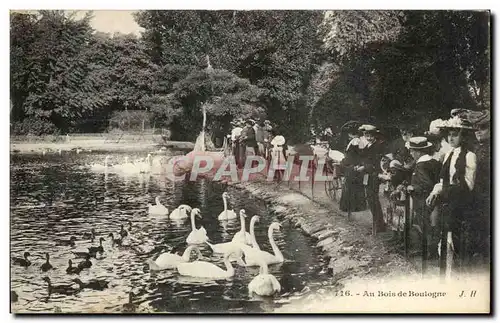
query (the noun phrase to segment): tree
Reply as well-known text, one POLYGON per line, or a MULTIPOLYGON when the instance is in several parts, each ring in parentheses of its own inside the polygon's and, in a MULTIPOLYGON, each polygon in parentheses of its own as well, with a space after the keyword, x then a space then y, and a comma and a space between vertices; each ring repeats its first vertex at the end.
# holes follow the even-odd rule
POLYGON ((248 80, 242 79, 227 71, 216 69, 209 71, 205 69, 193 71, 183 79, 174 84, 172 93, 167 97, 162 106, 157 106, 156 114, 163 114, 172 120, 173 138, 195 139, 202 127, 202 119, 201 106, 205 104, 207 111, 207 131, 212 131, 227 127, 233 118, 252 116, 256 113, 262 113, 259 104, 263 91, 256 86, 251 84, 248 80))

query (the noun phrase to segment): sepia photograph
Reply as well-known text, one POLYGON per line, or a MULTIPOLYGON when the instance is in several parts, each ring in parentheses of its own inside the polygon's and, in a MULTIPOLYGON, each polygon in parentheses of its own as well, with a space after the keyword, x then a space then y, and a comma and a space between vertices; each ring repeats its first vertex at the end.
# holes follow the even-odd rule
POLYGON ((487 10, 51 10, 10 10, 9 15, 10 151, 9 164, 10 314, 25 314, 374 314, 378 313, 491 314, 492 246, 491 205, 492 196, 491 99, 491 12, 487 10))

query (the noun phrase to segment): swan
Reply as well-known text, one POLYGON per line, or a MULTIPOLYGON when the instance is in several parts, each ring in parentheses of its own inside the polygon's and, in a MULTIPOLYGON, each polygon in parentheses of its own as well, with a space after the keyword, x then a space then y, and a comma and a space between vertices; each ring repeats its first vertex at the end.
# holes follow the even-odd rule
POLYGON ((216 278, 214 279, 228 278, 233 276, 235 272, 229 258, 233 253, 233 252, 224 254, 224 263, 227 269, 225 270, 211 263, 203 261, 197 261, 177 264, 177 268, 180 275, 187 276, 203 278, 216 278))
POLYGON ((106 156, 104 161, 104 165, 99 164, 95 163, 90 166, 91 170, 96 171, 100 171, 107 170, 110 165, 109 166, 109 162, 110 156, 108 156, 110 155, 106 156))
POLYGON ((186 248, 182 256, 178 255, 174 253, 163 253, 158 256, 154 261, 150 259, 146 261, 149 266, 151 270, 175 269, 179 263, 185 263, 190 261, 190 256, 193 249, 197 252, 199 258, 203 257, 202 256, 200 250, 196 246, 192 245, 186 248))
MULTIPOLYGON (((284 258, 275 241, 273 237, 273 230, 279 230, 281 226, 278 222, 273 222, 268 229, 268 237, 274 253, 274 255, 268 252, 255 248, 256 247, 250 248, 247 247, 241 248, 245 255, 246 266, 259 266, 261 261, 265 261, 267 265, 283 263, 284 258)), ((252 231, 252 241, 255 247, 256 244, 255 235, 252 231)))
POLYGON ((252 244, 252 240, 251 236, 252 235, 247 232, 246 231, 245 223, 246 213, 244 209, 241 209, 240 212, 241 230, 234 235, 232 239, 232 242, 237 242, 246 244, 250 245, 252 244))
POLYGON ((192 209, 189 205, 185 205, 183 204, 179 206, 169 214, 170 219, 183 219, 188 218, 188 212, 191 212, 192 210, 192 209))
POLYGON ((127 173, 136 173, 138 172, 138 168, 137 167, 134 163, 130 162, 129 163, 129 158, 130 157, 126 156, 124 157, 125 161, 123 164, 117 165, 114 167, 117 168, 122 172, 127 173))
POLYGON ((260 261, 260 270, 258 275, 252 279, 252 280, 248 285, 248 289, 250 297, 254 293, 260 296, 272 296, 277 293, 281 292, 281 286, 279 282, 274 275, 268 273, 268 266, 265 261, 260 261))
POLYGON ((152 215, 167 215, 168 213, 168 208, 161 204, 159 195, 157 196, 155 200, 156 201, 156 205, 148 204, 148 213, 152 215))
POLYGON ((207 233, 205 228, 201 227, 197 230, 195 223, 195 216, 200 215, 201 211, 197 208, 193 208, 191 212, 191 222, 192 230, 185 241, 189 244, 202 244, 208 241, 207 233))
POLYGON ((227 207, 227 199, 229 196, 230 195, 226 192, 225 191, 222 195, 224 205, 224 209, 220 214, 218 217, 218 220, 226 220, 235 219, 237 218, 237 214, 233 211, 235 210, 228 210, 227 207))

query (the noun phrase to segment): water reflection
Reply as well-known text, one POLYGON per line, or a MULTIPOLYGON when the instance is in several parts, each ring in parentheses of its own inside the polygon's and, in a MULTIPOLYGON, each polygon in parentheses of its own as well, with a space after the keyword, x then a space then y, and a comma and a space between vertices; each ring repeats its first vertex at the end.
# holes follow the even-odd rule
MULTIPOLYGON (((148 216, 147 207, 158 195, 170 211, 182 203, 201 209, 202 217, 195 225, 205 227, 212 243, 228 242, 240 228, 239 220, 220 222, 216 218, 223 209, 222 194, 228 187, 206 181, 192 182, 169 182, 164 176, 144 174, 123 177, 112 173, 90 173, 80 166, 105 157, 89 155, 74 157, 64 155, 53 157, 13 156, 11 163, 11 256, 21 257, 26 250, 32 255, 33 265, 27 268, 11 266, 11 289, 18 293, 19 301, 13 304, 13 312, 120 312, 129 302, 129 294, 133 292, 133 303, 141 307, 140 312, 264 312, 280 305, 283 301, 249 298, 247 285, 258 272, 259 268, 244 268, 235 264, 235 277, 225 280, 203 280, 180 276, 173 270, 150 272, 145 262, 161 253, 176 250, 182 253, 186 247, 185 239, 191 230, 190 220, 170 221, 166 216, 148 216), (84 282, 93 279, 109 280, 109 288, 102 291, 85 289, 74 295, 48 294, 47 283, 42 280, 47 275, 54 285, 69 285, 76 276, 84 282), (70 258, 76 266, 82 259, 75 257, 74 252, 87 251, 90 246, 98 246, 100 237, 104 237, 103 254, 91 259, 92 266, 78 275, 65 273, 70 258), (122 224, 128 232, 122 246, 112 245, 109 232, 118 237, 122 224), (50 253, 50 262, 55 269, 45 273, 40 270, 46 252, 50 253), (69 240, 71 236, 76 236, 76 246, 61 245, 60 240, 69 240), (92 242, 87 236, 94 229, 97 238, 92 242)), ((286 260, 283 264, 269 266, 269 272, 276 276, 282 286, 282 294, 291 296, 324 277, 320 273, 322 266, 316 251, 301 233, 285 224, 281 232, 275 232, 275 239, 286 260)), ((251 215, 259 214, 262 220, 255 227, 256 237, 261 249, 271 252, 267 231, 269 224, 276 219, 268 213, 263 202, 240 192, 230 192, 229 208, 238 212, 243 207, 247 212, 246 226, 248 231, 251 215)), ((214 255, 207 246, 201 246, 205 259, 224 269, 222 255, 214 255)))

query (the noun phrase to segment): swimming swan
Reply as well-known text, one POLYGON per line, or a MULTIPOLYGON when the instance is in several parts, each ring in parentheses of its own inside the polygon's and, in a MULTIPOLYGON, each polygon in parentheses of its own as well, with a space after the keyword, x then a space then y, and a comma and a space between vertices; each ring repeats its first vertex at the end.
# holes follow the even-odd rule
POLYGON ((235 210, 228 210, 227 207, 227 199, 229 196, 230 195, 226 192, 225 191, 222 195, 224 206, 224 210, 219 214, 218 219, 219 220, 226 220, 235 219, 237 218, 237 214, 233 211, 235 210))
MULTIPOLYGON (((282 263, 285 260, 275 241, 274 242, 273 233, 274 229, 279 230, 281 226, 278 222, 273 222, 269 227, 268 232, 268 236, 274 255, 268 252, 260 250, 256 248, 241 248, 245 255, 246 266, 259 266, 261 261, 265 261, 267 265, 282 263)), ((252 238, 252 242, 256 245, 255 235, 253 231, 252 238)))
POLYGON ((156 201, 156 205, 154 205, 148 204, 148 210, 149 214, 154 215, 167 215, 168 213, 168 208, 161 204, 159 195, 157 196, 155 200, 156 201))
POLYGON ((109 163, 110 155, 106 156, 104 161, 104 165, 99 164, 95 163, 89 166, 92 171, 104 171, 108 170, 109 166, 111 166, 109 163))
POLYGON ((203 278, 216 278, 214 279, 228 278, 234 276, 235 271, 229 259, 232 253, 227 253, 224 257, 224 263, 227 269, 225 270, 211 263, 203 261, 198 261, 183 263, 178 264, 177 269, 179 273, 184 276, 198 277, 203 278))
POLYGON ((189 205, 185 205, 183 204, 179 206, 174 210, 170 213, 170 219, 174 219, 175 220, 188 218, 188 212, 190 212, 193 210, 192 209, 189 205))
POLYGON ((232 239, 232 242, 237 242, 246 244, 251 245, 252 243, 251 233, 246 232, 245 222, 246 214, 244 209, 240 209, 240 214, 241 230, 234 235, 232 239))
POLYGON ((196 246, 192 245, 186 248, 182 256, 178 255, 174 253, 163 253, 158 256, 154 261, 150 259, 147 262, 151 270, 155 270, 174 269, 176 268, 178 264, 191 261, 190 260, 191 253, 193 249, 197 252, 199 258, 203 257, 202 256, 200 251, 196 246))
POLYGON ((250 297, 254 293, 260 296, 272 296, 277 293, 281 292, 281 286, 279 282, 274 275, 268 273, 268 267, 265 261, 260 261, 260 271, 258 275, 252 279, 252 280, 248 285, 248 290, 250 297))
POLYGON ((201 227, 197 230, 195 223, 195 216, 200 215, 201 211, 197 208, 193 208, 191 212, 191 222, 192 230, 185 241, 189 244, 202 244, 208 241, 207 233, 205 228, 201 227))

